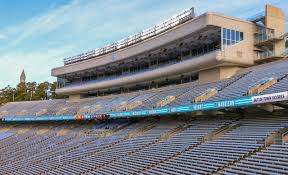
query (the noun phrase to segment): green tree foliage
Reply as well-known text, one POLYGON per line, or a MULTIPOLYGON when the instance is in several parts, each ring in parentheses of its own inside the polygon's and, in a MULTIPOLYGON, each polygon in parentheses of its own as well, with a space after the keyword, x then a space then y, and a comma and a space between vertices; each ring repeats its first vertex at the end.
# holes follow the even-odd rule
POLYGON ((57 82, 50 83, 48 82, 43 82, 38 84, 35 82, 29 82, 27 83, 21 83, 16 86, 16 88, 11 88, 13 87, 8 86, 3 89, 0 89, 0 105, 10 102, 17 101, 26 101, 41 100, 58 99, 65 98, 65 96, 60 96, 55 93, 55 91, 57 87, 57 82))
POLYGON ((50 87, 51 96, 49 97, 52 99, 62 99, 66 97, 62 95, 57 95, 55 92, 57 88, 57 82, 53 82, 50 87))

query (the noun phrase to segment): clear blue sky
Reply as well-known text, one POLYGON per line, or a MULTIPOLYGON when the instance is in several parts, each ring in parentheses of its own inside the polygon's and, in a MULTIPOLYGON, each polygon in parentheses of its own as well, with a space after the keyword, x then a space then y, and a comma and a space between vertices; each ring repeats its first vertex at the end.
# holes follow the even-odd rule
POLYGON ((226 15, 232 16, 244 19, 264 10, 265 3, 269 3, 281 7, 287 12, 288 6, 288 0, 243 0, 239 1, 227 0, 128 0, 53 0, 0 0, 0 89, 8 85, 14 86, 18 83, 21 70, 25 69, 28 81, 53 81, 56 79, 50 76, 51 68, 63 65, 63 58, 106 45, 114 41, 118 40, 142 30, 160 22, 190 7, 195 7, 197 15, 207 11, 213 11, 220 12, 226 15))

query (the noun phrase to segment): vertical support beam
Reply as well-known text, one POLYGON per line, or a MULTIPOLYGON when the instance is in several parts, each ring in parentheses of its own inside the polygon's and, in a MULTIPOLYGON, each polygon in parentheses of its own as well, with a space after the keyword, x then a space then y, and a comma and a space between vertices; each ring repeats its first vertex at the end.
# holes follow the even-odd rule
POLYGON ((221 51, 223 52, 224 51, 223 40, 223 27, 221 27, 221 51))

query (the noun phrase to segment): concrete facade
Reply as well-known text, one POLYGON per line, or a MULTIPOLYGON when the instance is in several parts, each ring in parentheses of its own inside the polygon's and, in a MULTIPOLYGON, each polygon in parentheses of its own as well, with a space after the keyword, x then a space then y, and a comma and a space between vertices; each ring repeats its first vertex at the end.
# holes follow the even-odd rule
MULTIPOLYGON (((259 26, 254 22, 242 20, 225 16, 217 13, 207 12, 172 29, 163 33, 134 45, 125 48, 102 56, 52 69, 52 76, 60 77, 68 74, 75 73, 102 66, 118 61, 133 57, 150 51, 156 48, 160 48, 170 43, 177 43, 181 39, 193 35, 200 31, 206 30, 212 27, 221 29, 222 33, 224 28, 243 32, 243 40, 236 44, 225 47, 221 46, 221 50, 205 54, 196 58, 186 60, 176 64, 155 69, 132 75, 105 81, 99 81, 77 84, 70 86, 57 89, 57 94, 73 95, 71 99, 82 96, 78 94, 85 94, 107 88, 115 87, 153 80, 190 72, 199 73, 199 84, 213 82, 233 76, 242 68, 245 68, 256 64, 257 56, 257 49, 254 42, 254 36, 259 30, 259 26)), ((265 26, 261 26, 261 28, 265 27, 270 29, 277 33, 286 33, 286 19, 282 10, 267 4, 265 16, 263 18, 265 22, 265 26)), ((275 53, 281 54, 285 48, 285 41, 278 40, 274 44, 275 53)))

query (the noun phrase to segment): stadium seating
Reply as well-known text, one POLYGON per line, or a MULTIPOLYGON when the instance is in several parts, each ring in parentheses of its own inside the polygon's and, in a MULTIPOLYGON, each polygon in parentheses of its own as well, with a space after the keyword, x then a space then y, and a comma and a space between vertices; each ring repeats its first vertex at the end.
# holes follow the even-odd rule
POLYGON ((288 168, 288 156, 287 158, 288 145, 272 145, 272 146, 257 153, 248 158, 244 159, 232 166, 223 170, 224 171, 220 173, 222 174, 244 174, 242 173, 249 174, 287 174, 288 168))
POLYGON ((0 174, 101 174, 208 174, 212 173, 225 174, 241 174, 269 173, 284 174, 287 169, 287 145, 272 144, 271 146, 265 144, 268 137, 284 128, 288 129, 287 116, 247 116, 243 118, 233 117, 200 117, 196 118, 170 117, 140 119, 132 121, 122 119, 104 122, 64 122, 13 124, 1 124, 0 129, 0 149, 1 153, 0 162, 0 174))
POLYGON ((206 100, 209 101, 216 101, 230 99, 240 97, 247 95, 249 88, 259 81, 259 80, 272 77, 278 79, 277 83, 266 89, 259 94, 264 94, 287 91, 288 89, 288 77, 287 79, 288 71, 288 61, 286 60, 277 62, 254 67, 247 70, 231 78, 217 82, 200 85, 197 85, 197 82, 188 83, 149 90, 109 96, 86 99, 79 102, 71 102, 64 100, 54 100, 42 101, 22 102, 8 103, 0 108, 0 114, 2 117, 7 116, 14 116, 18 117, 25 116, 48 115, 69 115, 93 113, 108 113, 108 112, 120 110, 120 111, 127 110, 127 108, 116 109, 118 105, 124 102, 129 106, 136 102, 140 103, 132 110, 143 109, 152 109, 156 107, 156 104, 168 96, 174 96, 177 98, 165 106, 169 106, 188 105, 192 103, 194 99, 202 94, 206 89, 215 89, 219 92, 206 100))
POLYGON ((56 100, 9 103, 0 107, 0 116, 5 117, 3 116, 17 117, 43 115, 69 115, 99 113, 107 113, 113 111, 125 111, 130 106, 132 106, 134 110, 147 109, 151 109, 155 108, 157 103, 169 96, 175 96, 176 98, 165 106, 169 106, 190 105, 196 97, 199 97, 205 90, 212 89, 216 89, 218 92, 206 101, 215 101, 224 100, 246 96, 250 88, 262 79, 269 78, 276 78, 278 82, 259 94, 264 94, 288 91, 288 77, 287 79, 288 72, 288 61, 284 59, 284 60, 268 64, 253 67, 232 77, 218 82, 199 85, 195 82, 169 86, 155 89, 128 93, 129 94, 123 94, 84 99, 77 102, 71 102, 64 100, 56 100), (124 103, 128 106, 121 108, 116 108, 120 105, 124 103), (136 102, 139 105, 133 106, 136 102))
POLYGON ((213 97, 212 97, 207 101, 215 101, 229 99, 241 97, 247 95, 249 88, 259 81, 265 78, 274 78, 278 79, 279 82, 262 92, 262 94, 264 94, 268 92, 273 93, 281 91, 288 91, 287 86, 280 86, 278 90, 274 89, 282 80, 286 76, 288 75, 288 62, 287 60, 283 61, 283 60, 278 62, 270 64, 266 64, 259 66, 253 67, 249 69, 245 72, 247 75, 235 82, 229 86, 226 87, 213 97), (272 89, 271 91, 269 90, 272 89))
MULTIPOLYGON (((275 7, 267 5, 264 12, 246 21, 230 18, 214 12, 208 12, 196 17, 193 7, 153 27, 99 49, 64 59, 64 66, 52 69, 51 75, 57 78, 57 95, 70 95, 69 99, 17 102, 11 102, 0 106, 0 175, 124 175, 128 174, 155 175, 177 175, 181 174, 190 175, 200 174, 243 175, 288 175, 288 48, 288 35, 282 24, 285 20, 284 12, 275 7)), ((25 84, 25 77, 21 75, 20 81, 25 84)), ((6 101, 5 92, 2 96, 6 101)))

